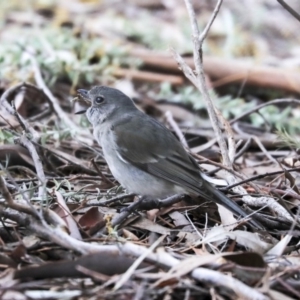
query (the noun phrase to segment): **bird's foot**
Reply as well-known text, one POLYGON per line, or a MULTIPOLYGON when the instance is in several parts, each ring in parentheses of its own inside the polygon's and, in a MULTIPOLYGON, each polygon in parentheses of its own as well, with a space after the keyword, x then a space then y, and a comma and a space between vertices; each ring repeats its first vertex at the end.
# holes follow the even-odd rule
POLYGON ((133 203, 129 206, 121 209, 121 212, 127 212, 134 213, 138 210, 149 210, 160 207, 160 201, 159 199, 155 199, 147 196, 141 196, 139 200, 138 201, 133 203))

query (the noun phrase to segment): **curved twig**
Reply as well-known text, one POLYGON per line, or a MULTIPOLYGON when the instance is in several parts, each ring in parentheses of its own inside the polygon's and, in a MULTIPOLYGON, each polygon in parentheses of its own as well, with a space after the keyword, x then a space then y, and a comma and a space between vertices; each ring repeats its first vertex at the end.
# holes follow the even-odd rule
POLYGON ((32 126, 30 126, 28 122, 20 115, 17 112, 14 107, 13 102, 13 101, 18 93, 26 88, 38 90, 36 86, 26 83, 23 82, 11 87, 5 91, 2 95, 0 99, 0 105, 4 107, 9 113, 17 118, 19 122, 21 127, 27 132, 31 134, 34 141, 37 141, 40 137, 37 131, 34 130, 32 126))
POLYGON ((257 106, 257 107, 250 109, 241 115, 235 118, 229 122, 230 124, 231 125, 235 123, 245 117, 253 113, 258 111, 262 108, 267 106, 276 104, 280 104, 284 103, 285 104, 289 103, 289 104, 293 103, 296 104, 300 104, 300 100, 288 98, 286 99, 276 99, 262 104, 257 106))

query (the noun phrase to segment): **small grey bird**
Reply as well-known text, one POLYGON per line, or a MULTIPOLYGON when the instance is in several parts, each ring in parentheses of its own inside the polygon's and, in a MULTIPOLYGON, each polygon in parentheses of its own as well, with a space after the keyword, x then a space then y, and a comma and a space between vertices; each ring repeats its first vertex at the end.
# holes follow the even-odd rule
MULTIPOLYGON (((141 195, 156 198, 162 198, 176 194, 199 195, 209 201, 214 201, 230 210, 236 215, 245 217, 248 215, 238 205, 202 178, 199 166, 192 156, 187 152, 173 134, 163 125, 138 109, 130 98, 120 91, 116 89, 104 86, 97 86, 88 91, 82 89, 78 90, 79 95, 90 103, 90 107, 86 111, 86 116, 93 126, 95 138, 103 150, 104 157, 113 175, 127 191, 141 195)), ((258 222, 251 220, 252 225, 262 228, 258 222)))

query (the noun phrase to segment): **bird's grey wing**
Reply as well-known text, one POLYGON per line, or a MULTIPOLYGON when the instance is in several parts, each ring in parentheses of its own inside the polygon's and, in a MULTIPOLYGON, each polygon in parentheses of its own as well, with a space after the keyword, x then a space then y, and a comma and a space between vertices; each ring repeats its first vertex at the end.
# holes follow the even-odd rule
MULTIPOLYGON (((198 194, 202 194, 201 190, 204 181, 201 179, 199 167, 193 158, 186 152, 181 144, 169 130, 155 120, 143 114, 131 118, 129 117, 119 121, 113 127, 116 139, 115 142, 118 154, 122 159, 151 174, 169 181, 186 188, 198 194), (132 131, 133 126, 138 129, 132 131)), ((204 191, 203 196, 207 196, 204 191)))

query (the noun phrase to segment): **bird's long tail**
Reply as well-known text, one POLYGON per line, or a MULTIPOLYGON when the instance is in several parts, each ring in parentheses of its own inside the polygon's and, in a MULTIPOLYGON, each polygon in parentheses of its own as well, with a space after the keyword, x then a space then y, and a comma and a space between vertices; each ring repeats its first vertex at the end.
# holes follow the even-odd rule
MULTIPOLYGON (((213 199, 209 199, 212 200, 217 203, 223 206, 229 210, 237 216, 248 217, 248 214, 237 204, 232 200, 230 199, 224 194, 218 190, 208 182, 205 182, 205 188, 207 191, 206 195, 211 195, 209 196, 213 199)), ((257 221, 253 219, 252 218, 249 222, 254 226, 260 229, 263 229, 263 226, 257 221)))

